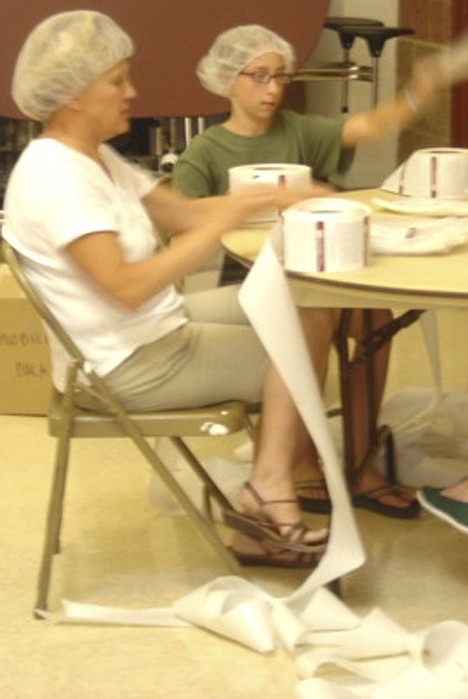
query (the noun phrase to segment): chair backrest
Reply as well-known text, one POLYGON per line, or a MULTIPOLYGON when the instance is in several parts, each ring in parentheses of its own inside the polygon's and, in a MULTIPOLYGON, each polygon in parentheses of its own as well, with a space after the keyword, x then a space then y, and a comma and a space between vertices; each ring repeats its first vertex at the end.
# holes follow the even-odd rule
POLYGON ((122 405, 108 388, 105 382, 96 374, 90 363, 47 306, 24 272, 18 252, 3 238, 1 244, 5 260, 13 276, 39 316, 45 327, 49 330, 62 346, 70 357, 67 379, 67 387, 65 392, 71 401, 75 389, 79 386, 81 390, 86 391, 98 396, 104 408, 119 416, 124 423, 128 423, 128 416, 122 405), (82 381, 82 376, 86 377, 86 381, 82 381))
POLYGON ((39 315, 42 321, 48 328, 67 351, 73 361, 77 362, 79 368, 87 374, 89 370, 86 359, 79 349, 56 319, 44 302, 27 277, 22 268, 18 252, 5 240, 2 238, 1 245, 4 258, 13 276, 31 304, 39 315))

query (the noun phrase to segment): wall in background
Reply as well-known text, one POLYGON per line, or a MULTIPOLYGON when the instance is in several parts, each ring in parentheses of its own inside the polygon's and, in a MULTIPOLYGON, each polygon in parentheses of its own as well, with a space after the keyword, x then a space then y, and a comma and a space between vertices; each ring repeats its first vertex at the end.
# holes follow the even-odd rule
POLYGON ((75 9, 82 7, 108 13, 135 39, 136 49, 133 65, 133 76, 139 93, 131 109, 134 117, 159 117, 215 114, 226 110, 226 100, 213 95, 202 88, 195 73, 196 64, 209 48, 218 33, 238 24, 253 23, 265 24, 281 34, 294 45, 300 61, 311 51, 321 30, 329 5, 329 0, 293 0, 294 12, 290 3, 267 0, 237 0, 233 3, 212 0, 91 0, 81 3, 76 0, 0 0, 0 25, 7 29, 0 46, 0 116, 20 117, 10 97, 11 76, 18 51, 28 33, 37 23, 53 13, 75 9))
MULTIPOLYGON (((468 82, 464 82, 454 88, 452 96, 452 113, 451 117, 452 137, 452 145, 463 147, 468 147, 468 121, 466 117, 468 113, 468 82)), ((452 29, 455 36, 460 33, 465 33, 468 28, 468 4, 467 0, 453 0, 452 7, 452 29)))

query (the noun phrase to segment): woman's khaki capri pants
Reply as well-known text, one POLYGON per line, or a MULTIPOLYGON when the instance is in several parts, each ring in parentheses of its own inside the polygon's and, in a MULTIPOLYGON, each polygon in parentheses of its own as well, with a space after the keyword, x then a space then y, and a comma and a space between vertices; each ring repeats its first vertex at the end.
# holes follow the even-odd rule
MULTIPOLYGON (((227 286, 189 294, 184 297, 188 323, 162 339, 141 347, 118 367, 104 377, 107 385, 116 394, 127 409, 134 411, 198 407, 224 401, 237 399, 253 402, 260 402, 268 358, 264 349, 238 303, 239 286, 227 286)), ((99 405, 82 395, 77 397, 77 402, 84 407, 99 409, 99 405)))

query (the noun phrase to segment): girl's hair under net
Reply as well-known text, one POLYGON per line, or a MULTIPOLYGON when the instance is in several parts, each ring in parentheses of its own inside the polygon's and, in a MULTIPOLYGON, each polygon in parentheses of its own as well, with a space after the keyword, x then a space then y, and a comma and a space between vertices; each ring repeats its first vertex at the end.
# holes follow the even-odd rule
POLYGON ((260 25, 254 24, 250 25, 242 25, 226 31, 219 35, 208 52, 200 61, 197 67, 197 74, 203 87, 209 91, 224 97, 228 97, 233 83, 239 73, 244 67, 258 56, 272 52, 280 54, 283 58, 285 71, 290 72, 294 70, 295 55, 293 47, 276 33, 260 25))

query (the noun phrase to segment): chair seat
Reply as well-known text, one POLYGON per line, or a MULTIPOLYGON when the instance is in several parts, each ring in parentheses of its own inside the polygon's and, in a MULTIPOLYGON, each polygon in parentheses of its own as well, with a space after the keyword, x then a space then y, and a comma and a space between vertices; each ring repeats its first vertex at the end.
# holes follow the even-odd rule
MULTIPOLYGON (((198 408, 139 413, 127 413, 145 436, 217 436, 241 431, 244 427, 250 411, 244 403, 234 401, 198 408)), ((108 413, 89 410, 74 406, 73 437, 91 438, 126 437, 121 423, 116 416, 108 413)), ((48 412, 48 429, 51 436, 59 436, 63 428, 64 410, 62 404, 63 396, 57 391, 53 391, 48 412)))
POLYGON ((334 30, 338 30, 345 26, 383 26, 383 22, 375 19, 351 16, 328 16, 324 23, 324 27, 334 30))
POLYGON ((356 27, 371 27, 369 28, 385 26, 382 21, 368 18, 354 17, 328 17, 324 23, 324 27, 337 32, 338 34, 341 45, 344 51, 348 51, 352 48, 356 36, 353 30, 356 27))
POLYGON ((395 27, 364 27, 354 27, 353 32, 354 35, 363 39, 367 42, 368 48, 371 56, 375 58, 380 56, 383 50, 386 41, 390 39, 414 34, 414 30, 409 28, 395 27))

